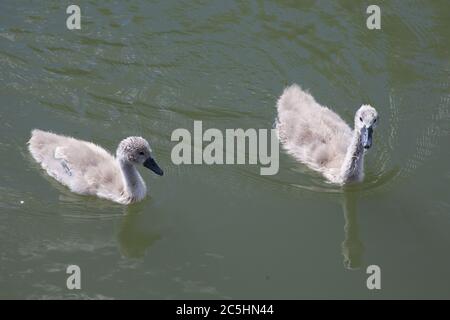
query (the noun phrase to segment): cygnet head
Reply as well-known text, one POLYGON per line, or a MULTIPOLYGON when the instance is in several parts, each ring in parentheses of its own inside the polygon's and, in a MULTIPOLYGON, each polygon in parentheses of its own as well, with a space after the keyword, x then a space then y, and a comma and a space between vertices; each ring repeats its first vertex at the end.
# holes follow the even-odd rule
POLYGON ((376 126, 378 115, 377 111, 372 106, 368 105, 362 105, 358 110, 355 115, 355 127, 361 135, 361 142, 364 149, 369 149, 372 144, 372 138, 373 130, 376 126))
POLYGON ((144 138, 140 137, 133 136, 124 139, 120 143, 117 149, 116 153, 117 157, 120 161, 124 161, 130 163, 134 165, 141 164, 152 171, 161 176, 163 175, 163 170, 159 167, 155 161, 152 156, 152 151, 148 142, 144 138))

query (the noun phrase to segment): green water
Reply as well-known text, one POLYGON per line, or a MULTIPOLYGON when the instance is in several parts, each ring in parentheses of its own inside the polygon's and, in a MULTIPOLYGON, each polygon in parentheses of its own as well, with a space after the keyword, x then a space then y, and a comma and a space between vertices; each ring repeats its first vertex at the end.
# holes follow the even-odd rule
POLYGON ((450 65, 449 60, 450 12, 449 1, 381 1, 382 28, 374 31, 366 29, 367 1, 161 1, 80 1, 82 30, 69 31, 66 27, 66 1, 1 1, 0 11, 0 298, 146 298, 150 299, 209 298, 450 298, 450 107, 450 65), (296 82, 309 90, 321 104, 331 106, 350 124, 356 109, 365 102, 375 106, 380 116, 372 148, 366 158, 366 181, 345 191, 325 183, 323 179, 281 151, 279 174, 272 176, 259 176, 259 165, 174 165, 171 161, 171 132, 177 128, 192 129, 194 120, 202 120, 204 128, 272 128, 276 116, 275 103, 285 86, 296 82), (151 141, 155 156, 165 173, 162 178, 141 169, 151 195, 139 204, 123 206, 95 198, 75 195, 47 176, 29 156, 26 145, 32 128, 40 128, 96 142, 112 152, 123 137, 140 134, 151 141), (73 263, 81 267, 82 290, 68 290, 66 268, 73 263), (377 264, 381 269, 381 290, 366 289, 366 267, 377 264))

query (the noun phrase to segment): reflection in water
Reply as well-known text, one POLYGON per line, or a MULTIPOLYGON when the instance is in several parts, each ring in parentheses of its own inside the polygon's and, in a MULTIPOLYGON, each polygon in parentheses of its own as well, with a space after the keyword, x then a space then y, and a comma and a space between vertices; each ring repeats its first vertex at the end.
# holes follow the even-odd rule
POLYGON ((161 238, 160 232, 156 229, 157 223, 157 217, 151 213, 143 210, 144 206, 143 202, 135 205, 127 207, 125 210, 125 214, 122 221, 118 235, 119 249, 123 255, 129 258, 138 258, 143 256, 148 248, 161 238), (149 223, 148 218, 150 221, 152 228, 148 228, 149 223))
POLYGON ((343 207, 345 223, 344 230, 345 234, 345 238, 341 245, 342 249, 342 253, 344 257, 344 267, 351 270, 361 268, 362 259, 362 255, 364 250, 363 245, 359 237, 359 232, 357 218, 357 199, 358 193, 356 192, 344 191, 344 198, 343 207))

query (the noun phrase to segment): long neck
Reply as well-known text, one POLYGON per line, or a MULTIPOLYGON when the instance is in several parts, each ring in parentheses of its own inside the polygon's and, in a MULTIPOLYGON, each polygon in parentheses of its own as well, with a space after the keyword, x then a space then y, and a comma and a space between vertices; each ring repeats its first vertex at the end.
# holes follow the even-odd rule
POLYGON ((349 146, 341 168, 341 175, 343 183, 354 181, 359 181, 363 179, 364 171, 363 165, 364 163, 364 150, 361 141, 361 131, 355 128, 351 142, 349 146))
POLYGON ((138 171, 133 164, 123 159, 118 160, 120 166, 125 187, 126 191, 128 195, 131 199, 133 201, 139 200, 145 197, 146 191, 146 186, 143 180, 138 171))

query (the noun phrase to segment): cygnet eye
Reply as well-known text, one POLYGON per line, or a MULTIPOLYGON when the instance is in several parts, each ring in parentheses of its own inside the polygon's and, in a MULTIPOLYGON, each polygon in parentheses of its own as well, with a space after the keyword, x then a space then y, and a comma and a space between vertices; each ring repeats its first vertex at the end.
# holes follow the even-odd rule
POLYGON ((361 122, 363 121, 362 117, 359 118, 361 122))
POLYGON ((144 155, 144 152, 142 151, 139 152, 140 155, 144 155))
POLYGON ((378 122, 377 121, 376 117, 373 122, 374 123, 378 122))

